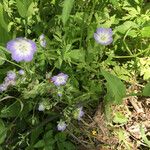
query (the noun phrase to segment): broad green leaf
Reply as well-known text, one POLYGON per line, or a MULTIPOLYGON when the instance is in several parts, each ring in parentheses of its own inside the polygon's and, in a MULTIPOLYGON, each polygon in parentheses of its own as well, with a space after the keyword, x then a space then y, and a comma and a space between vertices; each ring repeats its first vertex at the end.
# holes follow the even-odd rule
POLYGON ((28 17, 32 15, 34 11, 35 3, 33 1, 28 8, 26 16, 28 17))
POLYGON ((3 52, 4 51, 0 49, 0 65, 1 65, 6 61, 3 59, 6 59, 5 53, 3 52))
POLYGON ((69 18, 69 16, 71 12, 74 2, 74 0, 64 0, 63 8, 62 13, 62 21, 64 25, 65 25, 67 21, 69 18))
POLYGON ((149 26, 142 28, 141 33, 142 37, 150 37, 150 26, 149 26))
POLYGON ((146 96, 150 96, 150 82, 146 84, 143 90, 143 95, 146 96))
POLYGON ((126 90, 125 86, 121 80, 115 76, 106 71, 102 70, 101 71, 102 73, 107 82, 106 86, 107 88, 107 95, 106 95, 108 100, 112 103, 119 104, 121 103, 123 98, 124 98, 126 94, 126 90))
POLYGON ((31 15, 33 11, 34 3, 31 2, 34 0, 16 0, 16 5, 20 16, 24 18, 29 17, 29 15, 31 15))
POLYGON ((39 148, 44 147, 45 143, 44 144, 44 140, 39 140, 34 146, 34 148, 39 148))
POLYGON ((20 16, 24 18, 26 17, 27 9, 22 0, 16 0, 16 5, 20 16))
POLYGON ((10 32, 8 35, 8 33, 1 25, 0 23, 0 37, 1 35, 0 39, 0 43, 1 45, 5 45, 10 38, 11 34, 10 32))
POLYGON ((7 129, 4 124, 2 119, 0 119, 0 143, 1 145, 4 141, 6 137, 7 131, 7 129))
POLYGON ((38 127, 34 129, 31 133, 31 145, 33 145, 38 138, 41 133, 42 133, 43 129, 43 127, 38 127))

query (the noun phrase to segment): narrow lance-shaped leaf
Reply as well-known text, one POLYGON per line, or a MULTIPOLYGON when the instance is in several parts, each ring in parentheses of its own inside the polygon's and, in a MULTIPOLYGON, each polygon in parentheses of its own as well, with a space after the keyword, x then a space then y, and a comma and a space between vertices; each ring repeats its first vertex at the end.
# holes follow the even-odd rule
POLYGON ((0 2, 0 25, 7 31, 8 30, 8 26, 4 19, 3 8, 3 6, 0 2))
POLYGON ((62 15, 62 21, 65 26, 66 23, 69 18, 69 16, 71 12, 74 2, 74 0, 64 0, 63 8, 62 15))

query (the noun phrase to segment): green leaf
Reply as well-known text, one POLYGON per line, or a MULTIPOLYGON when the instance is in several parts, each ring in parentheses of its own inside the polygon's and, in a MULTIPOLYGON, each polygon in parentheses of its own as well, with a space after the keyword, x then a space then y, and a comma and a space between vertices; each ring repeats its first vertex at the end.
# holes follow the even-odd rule
POLYGON ((35 3, 33 1, 28 8, 26 16, 28 17, 32 15, 34 11, 35 3))
POLYGON ((61 132, 57 134, 56 133, 55 139, 59 142, 64 142, 66 139, 66 134, 62 132, 61 132))
POLYGON ((33 7, 34 3, 31 2, 34 0, 16 0, 16 5, 20 16, 24 18, 29 17, 29 15, 31 15, 33 11, 33 7))
POLYGON ((31 145, 33 145, 36 140, 37 140, 39 136, 42 132, 43 131, 43 127, 38 127, 34 129, 31 133, 31 145))
POLYGON ((44 140, 39 140, 34 146, 34 148, 37 148, 44 147, 45 143, 44 140))
POLYGON ((150 82, 146 84, 143 90, 143 96, 150 96, 150 82))
POLYGON ((113 121, 115 123, 123 124, 127 123, 128 119, 127 120, 126 116, 119 112, 115 113, 115 115, 113 121))
POLYGON ((3 8, 3 6, 0 2, 0 24, 7 32, 8 30, 8 26, 4 19, 3 8))
POLYGON ((10 32, 8 35, 8 25, 4 19, 3 5, 0 3, 0 33, 1 37, 0 40, 0 44, 6 45, 5 44, 8 40, 10 36, 10 32))
POLYGON ((79 62, 83 62, 85 59, 85 54, 83 50, 73 50, 67 53, 67 55, 68 57, 75 61, 79 62))
POLYGON ((141 135, 143 140, 148 146, 150 149, 150 139, 149 141, 146 135, 143 127, 142 126, 140 127, 141 135))
POLYGON ((30 103, 24 103, 24 105, 21 101, 17 101, 15 102, 9 106, 7 107, 5 107, 1 110, 0 117, 4 118, 13 117, 21 116, 22 117, 26 115, 27 115, 27 114, 31 109, 31 105, 28 104, 30 103))
POLYGON ((150 31, 149 33, 150 29, 150 26, 148 26, 143 28, 142 27, 141 33, 142 37, 148 37, 146 38, 150 37, 150 31))
POLYGON ((74 0, 64 0, 63 8, 62 15, 62 21, 65 26, 66 23, 69 18, 69 16, 71 12, 74 2, 74 0))
POLYGON ((123 98, 124 98, 126 94, 126 90, 125 86, 121 80, 115 76, 106 71, 102 70, 101 71, 107 82, 106 86, 107 88, 107 94, 106 96, 108 101, 110 101, 112 103, 119 104, 121 103, 123 98))
POLYGON ((4 65, 2 64, 6 61, 3 59, 6 59, 5 52, 4 54, 3 50, 0 50, 0 65, 4 65))
MULTIPOLYGON (((138 25, 135 23, 131 21, 127 21, 125 22, 121 25, 117 27, 116 28, 115 30, 123 34, 124 34, 131 28, 138 28, 138 25)), ((128 34, 129 34, 129 33, 128 32, 128 34)))
POLYGON ((4 141, 6 137, 7 131, 7 129, 4 124, 2 119, 0 119, 0 143, 1 145, 4 141))

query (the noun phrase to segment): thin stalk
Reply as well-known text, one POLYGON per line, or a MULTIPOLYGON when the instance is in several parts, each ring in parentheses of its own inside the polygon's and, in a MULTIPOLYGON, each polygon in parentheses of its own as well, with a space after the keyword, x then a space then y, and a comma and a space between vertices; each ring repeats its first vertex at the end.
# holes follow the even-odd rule
POLYGON ((25 36, 27 39, 28 33, 28 18, 25 18, 25 36))
POLYGON ((131 51, 127 45, 125 41, 126 38, 129 32, 132 28, 130 28, 126 33, 123 39, 123 42, 129 55, 132 56, 133 55, 131 51))
POLYGON ((150 48, 148 48, 134 55, 128 56, 111 56, 114 58, 135 58, 144 53, 148 51, 150 51, 150 48))
POLYGON ((0 59, 4 60, 20 68, 25 69, 23 67, 11 61, 10 61, 7 59, 0 56, 0 59))

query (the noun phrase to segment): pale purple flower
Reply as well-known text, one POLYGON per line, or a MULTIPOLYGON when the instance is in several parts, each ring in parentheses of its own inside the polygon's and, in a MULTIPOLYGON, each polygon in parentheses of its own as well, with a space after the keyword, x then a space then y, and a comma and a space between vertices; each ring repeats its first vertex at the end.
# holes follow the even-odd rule
POLYGON ((18 62, 23 61, 28 62, 32 60, 33 58, 33 56, 36 51, 36 46, 35 42, 34 42, 31 40, 24 38, 20 37, 22 38, 17 38, 8 42, 7 44, 7 48, 9 52, 10 50, 12 57, 12 59, 18 62))
POLYGON ((8 71, 7 73, 7 77, 5 77, 9 80, 15 80, 16 78, 16 73, 13 71, 8 71))
POLYGON ((21 75, 24 75, 25 73, 25 71, 21 69, 22 70, 20 70, 17 72, 21 75))
POLYGON ((8 86, 4 83, 0 84, 0 92, 6 91, 8 86))
POLYGON ((57 129, 60 131, 64 131, 66 129, 67 125, 64 121, 60 120, 57 126, 57 129))
POLYGON ((108 44, 112 43, 113 39, 112 35, 113 33, 111 28, 98 28, 96 32, 95 34, 94 32, 94 38, 96 41, 98 43, 102 45, 110 45, 108 44))
POLYGON ((84 114, 83 107, 82 106, 75 109, 77 110, 74 111, 74 115, 73 113, 75 119, 81 120, 81 118, 82 118, 84 114))
POLYGON ((3 83, 1 84, 0 85, 0 92, 6 91, 9 86, 14 85, 15 85, 16 81, 16 73, 12 71, 8 71, 7 74, 7 76, 5 78, 3 83))
POLYGON ((60 91, 58 91, 57 94, 59 97, 62 97, 62 92, 60 91))
POLYGON ((58 86, 66 84, 68 77, 68 75, 63 73, 59 73, 57 76, 53 76, 51 79, 56 86, 58 86))
POLYGON ((41 46, 45 48, 46 46, 46 41, 44 33, 43 35, 42 33, 39 37, 39 41, 41 46))

